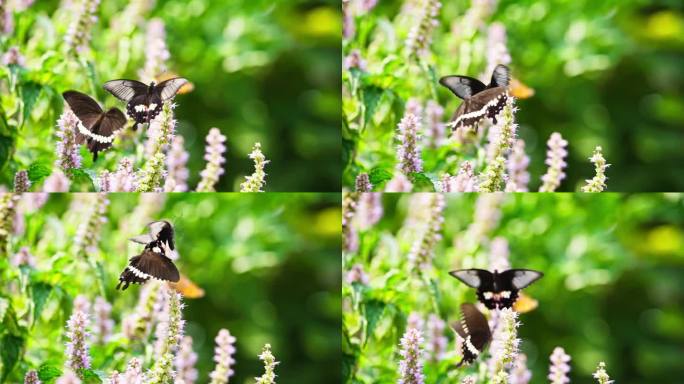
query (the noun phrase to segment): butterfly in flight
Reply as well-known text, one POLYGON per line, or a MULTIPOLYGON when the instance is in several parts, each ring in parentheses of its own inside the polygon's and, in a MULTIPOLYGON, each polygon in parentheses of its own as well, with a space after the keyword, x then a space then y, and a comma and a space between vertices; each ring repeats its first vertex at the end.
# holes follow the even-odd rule
POLYGON ((477 292, 478 299, 489 309, 503 308, 510 308, 517 299, 519 295, 519 291, 542 277, 543 273, 537 271, 525 269, 512 269, 501 272, 495 270, 493 273, 486 270, 478 269, 465 269, 448 272, 449 274, 470 287, 475 288, 477 292))
POLYGON ((510 72, 507 66, 499 64, 495 68, 488 86, 473 77, 454 75, 440 78, 439 83, 448 89, 458 97, 464 100, 462 104, 457 109, 448 126, 452 127, 452 131, 456 131, 460 127, 476 127, 484 119, 489 117, 495 125, 497 117, 502 111, 507 102, 509 97, 507 88, 510 82, 510 72))
POLYGON ((163 81, 158 84, 153 82, 148 85, 138 81, 133 80, 121 79, 108 81, 103 85, 104 89, 119 99, 127 103, 126 109, 127 115, 134 119, 138 124, 149 123, 161 112, 163 103, 175 96, 182 86, 188 83, 188 79, 178 77, 163 81))
POLYGON ((71 90, 63 93, 63 97, 79 121, 75 134, 76 143, 81 144, 86 143, 88 149, 93 155, 93 162, 97 160, 98 153, 111 147, 117 132, 125 125, 127 121, 126 117, 119 109, 114 107, 105 112, 96 101, 87 95, 76 91, 71 90))
POLYGON ((151 279, 155 279, 163 281, 176 282, 180 281, 180 274, 170 257, 175 257, 174 232, 172 225, 167 221, 157 221, 148 224, 148 233, 129 239, 137 243, 145 245, 143 252, 139 255, 131 258, 128 265, 121 274, 119 278, 119 283, 115 289, 119 289, 123 283, 123 291, 131 284, 142 284, 151 279))
POLYGON ((461 321, 453 326, 457 334, 463 339, 462 348, 462 360, 456 365, 456 369, 464 364, 469 364, 475 361, 489 342, 492 336, 487 319, 473 304, 465 303, 460 306, 461 312, 461 321))

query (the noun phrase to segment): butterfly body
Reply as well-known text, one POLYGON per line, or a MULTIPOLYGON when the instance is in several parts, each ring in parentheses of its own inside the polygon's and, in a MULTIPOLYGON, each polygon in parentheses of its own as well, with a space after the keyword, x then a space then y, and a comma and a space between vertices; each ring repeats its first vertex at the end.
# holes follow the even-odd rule
POLYGON ((127 120, 124 114, 118 108, 110 108, 106 113, 95 100, 84 94, 76 91, 66 91, 62 95, 74 114, 76 115, 79 121, 75 134, 76 144, 85 144, 93 155, 93 161, 97 161, 98 153, 111 147, 117 132, 126 124, 127 120))
POLYGON ((512 269, 501 272, 496 271, 492 272, 480 269, 466 269, 451 271, 449 274, 456 278, 472 288, 476 288, 478 298, 488 309, 507 308, 511 308, 518 298, 520 290, 528 286, 543 276, 543 273, 536 271, 524 269, 512 269))
POLYGON ((173 98, 183 85, 189 82, 183 78, 173 78, 160 82, 158 85, 153 82, 148 85, 135 80, 124 79, 112 80, 107 82, 103 85, 104 89, 119 99, 127 103, 126 109, 127 114, 139 124, 149 123, 160 113, 164 102, 173 98))
POLYGON ((443 77, 439 80, 440 84, 447 88, 458 97, 464 100, 453 115, 452 120, 448 125, 455 131, 459 128, 470 127, 477 129, 478 124, 486 118, 490 119, 495 125, 497 117, 502 111, 507 102, 509 97, 507 88, 510 82, 509 68, 503 65, 498 65, 494 70, 490 83, 486 85, 475 78, 456 75, 443 77))
POLYGON ((455 366, 457 368, 465 364, 469 364, 475 361, 492 338, 491 333, 486 317, 472 304, 467 303, 460 305, 461 311, 461 321, 452 327, 463 340, 462 347, 462 360, 455 366))
POLYGON ((174 234, 172 225, 167 221, 159 221, 148 224, 149 229, 148 233, 135 237, 129 240, 146 246, 140 255, 131 258, 128 265, 121 274, 119 278, 119 283, 116 288, 119 289, 123 283, 123 291, 131 284, 142 284, 151 279, 156 279, 162 281, 178 282, 180 279, 180 274, 170 257, 175 251, 175 247, 173 239, 174 234))

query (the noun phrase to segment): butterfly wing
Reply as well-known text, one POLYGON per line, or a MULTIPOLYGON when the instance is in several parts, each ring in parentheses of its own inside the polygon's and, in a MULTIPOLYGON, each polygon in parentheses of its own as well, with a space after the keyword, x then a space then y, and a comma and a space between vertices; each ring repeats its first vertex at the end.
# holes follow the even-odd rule
POLYGON ((454 131, 460 127, 467 127, 474 126, 486 118, 491 119, 495 125, 498 116, 503 110, 508 100, 508 96, 506 88, 500 87, 485 90, 464 101, 454 117, 453 121, 448 124, 454 131))
POLYGON ((526 269, 510 269, 499 274, 498 279, 504 284, 510 284, 513 289, 519 290, 525 288, 542 277, 543 277, 543 273, 538 271, 526 269))
POLYGON ((487 87, 482 82, 472 77, 452 75, 453 76, 447 76, 440 78, 439 83, 448 89, 458 97, 465 100, 480 92, 484 91, 487 87))
POLYGON ((119 99, 125 102, 130 102, 135 96, 147 94, 148 85, 138 81, 126 79, 118 79, 116 80, 111 80, 104 83, 103 88, 119 99))
POLYGON ((487 321, 484 315, 472 304, 468 303, 461 304, 461 323, 453 329, 463 338, 462 352, 463 356, 461 362, 456 366, 459 367, 464 364, 472 363, 481 353, 484 348, 491 338, 491 332, 487 321))
POLYGON ((156 221, 148 224, 150 236, 159 242, 168 244, 170 249, 173 250, 175 249, 174 242, 174 232, 173 227, 169 221, 163 220, 161 221, 156 221))
POLYGON ((154 238, 148 233, 149 234, 144 234, 128 239, 131 241, 140 244, 146 245, 154 241, 154 238))
POLYGON ((481 289, 488 289, 493 283, 493 274, 487 270, 477 269, 464 269, 460 270, 449 271, 449 274, 462 282, 472 288, 481 289))
POLYGON ((97 124, 103 113, 103 111, 99 104, 92 98, 82 93, 75 91, 65 91, 62 95, 72 111, 77 117, 81 123, 76 131, 76 138, 77 144, 83 143, 89 135, 92 127, 97 124))
POLYGON ((490 82, 487 88, 508 87, 510 83, 510 71, 508 67, 504 65, 500 64, 494 68, 490 82))
POLYGON ((126 124, 127 120, 124 114, 117 108, 111 108, 102 118, 98 124, 92 128, 88 135, 88 148, 91 153, 93 153, 93 161, 96 161, 99 152, 103 151, 110 148, 116 136, 116 133, 126 124))
POLYGON ((141 255, 131 258, 129 264, 124 271, 120 274, 118 289, 121 284, 125 284, 123 290, 127 288, 130 283, 143 283, 152 278, 164 281, 179 282, 180 275, 178 270, 171 260, 160 253, 145 249, 141 255))
POLYGON ((180 89, 183 86, 188 83, 187 79, 179 77, 171 79, 162 82, 155 86, 155 93, 159 95, 162 101, 168 100, 174 97, 180 89))

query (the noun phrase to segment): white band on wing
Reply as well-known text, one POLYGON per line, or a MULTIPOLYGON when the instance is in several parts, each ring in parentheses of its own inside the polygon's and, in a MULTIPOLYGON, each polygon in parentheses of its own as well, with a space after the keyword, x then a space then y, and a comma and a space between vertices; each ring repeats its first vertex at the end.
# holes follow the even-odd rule
POLYGON ((446 124, 446 126, 453 128, 458 126, 462 120, 474 118, 482 118, 482 116, 486 114, 487 110, 491 107, 497 105, 502 98, 506 98, 509 96, 505 93, 504 93, 491 100, 480 109, 475 111, 460 115, 457 119, 451 122, 446 124))
POLYGON ((108 137, 96 134, 93 133, 86 128, 80 120, 79 120, 78 124, 78 128, 79 132, 85 136, 89 137, 96 141, 100 143, 112 143, 116 136, 116 132, 115 132, 110 136, 108 137))

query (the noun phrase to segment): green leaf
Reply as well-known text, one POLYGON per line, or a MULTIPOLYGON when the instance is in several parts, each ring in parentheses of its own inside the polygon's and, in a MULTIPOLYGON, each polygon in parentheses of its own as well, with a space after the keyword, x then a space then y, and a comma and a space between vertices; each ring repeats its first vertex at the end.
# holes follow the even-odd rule
POLYGON ((0 136, 0 170, 2 170, 8 162, 14 150, 14 141, 12 137, 4 136, 0 136))
POLYGON ((366 333, 364 344, 368 341, 370 337, 373 333, 383 313, 386 306, 385 302, 378 300, 371 300, 364 304, 364 311, 366 322, 367 322, 366 333))
POLYGON ((102 383, 102 379, 100 377, 94 370, 90 369, 83 369, 80 371, 80 375, 82 379, 82 382, 88 384, 98 384, 102 383))
POLYGON ((28 172, 28 176, 31 183, 35 183, 40 181, 51 174, 52 171, 50 166, 44 163, 34 163, 29 166, 28 172))
POLYGON ((384 91, 382 88, 375 86, 371 86, 363 88, 362 100, 365 108, 363 129, 364 127, 364 130, 368 123, 372 118, 375 112, 384 91))
POLYGON ((24 344, 24 338, 10 334, 6 334, 2 339, 0 343, 3 346, 0 350, 0 358, 3 364, 2 374, 0 376, 0 382, 4 382, 4 381, 12 370, 19 359, 20 354, 24 344))
POLYGON ((48 381, 59 377, 62 375, 62 371, 55 366, 46 364, 39 367, 38 372, 38 376, 41 381, 48 381))
POLYGON ((390 171, 385 168, 376 167, 371 170, 369 174, 370 181, 373 186, 376 187, 392 179, 393 175, 391 171, 390 171))
POLYGON ((32 295, 33 300, 34 304, 34 310, 33 319, 34 323, 39 318, 41 313, 48 298, 52 290, 52 286, 46 283, 42 282, 36 282, 31 285, 32 295))
POLYGON ((23 103, 23 110, 22 127, 25 122, 29 116, 39 96, 42 87, 40 84, 33 82, 26 82, 21 87, 21 96, 23 103))
POLYGON ((95 186, 90 174, 84 170, 75 168, 69 170, 68 175, 71 180, 71 191, 82 191, 86 192, 95 190, 95 186))
POLYGON ((435 188, 433 183, 431 179, 423 173, 414 172, 409 175, 410 180, 413 184, 413 192, 434 192, 435 188))

